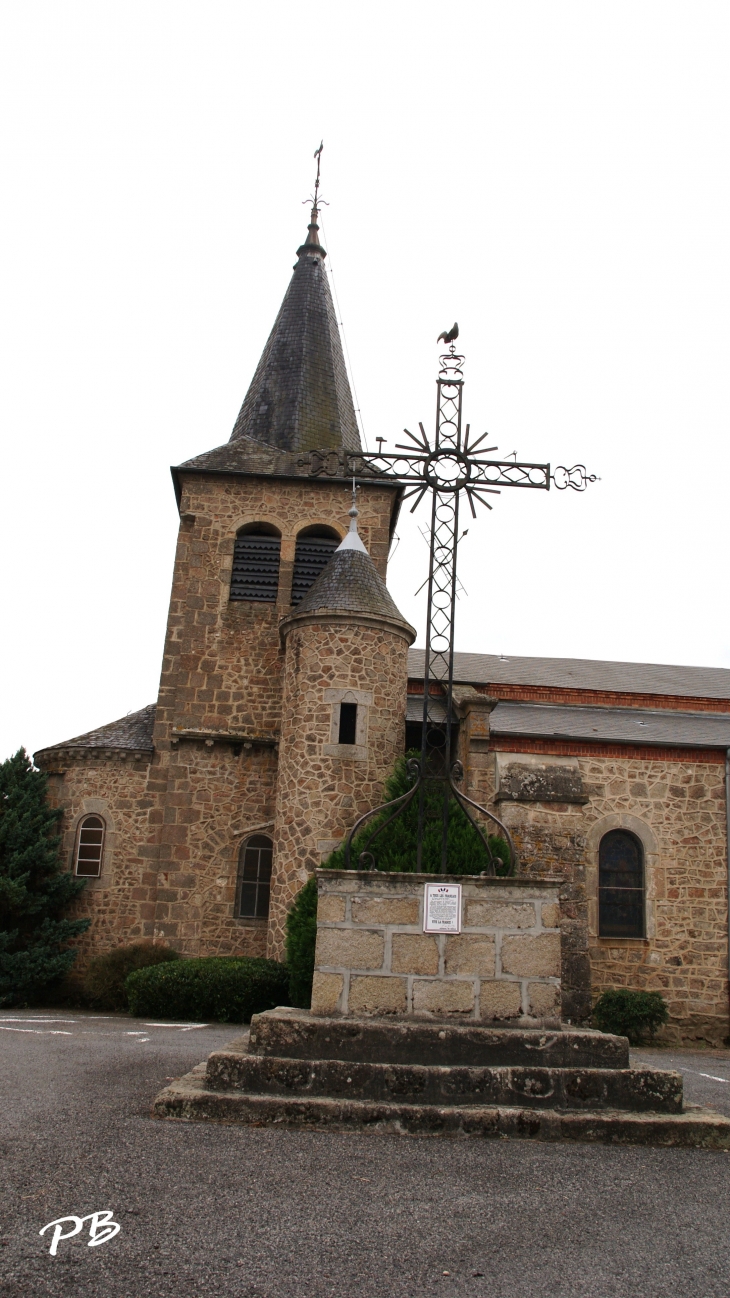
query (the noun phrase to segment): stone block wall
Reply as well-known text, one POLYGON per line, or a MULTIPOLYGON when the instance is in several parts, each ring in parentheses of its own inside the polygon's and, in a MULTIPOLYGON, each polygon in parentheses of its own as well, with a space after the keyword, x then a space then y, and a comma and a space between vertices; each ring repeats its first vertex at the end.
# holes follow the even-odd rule
POLYGON ((73 872, 79 820, 94 813, 103 818, 106 828, 101 876, 87 880, 84 890, 67 913, 72 918, 91 918, 91 926, 74 944, 79 954, 73 968, 74 976, 83 973, 90 956, 130 942, 153 940, 157 882, 155 845, 150 836, 148 817, 151 800, 147 792, 150 754, 138 757, 90 749, 86 754, 56 756, 51 754, 43 765, 49 775, 49 802, 64 809, 62 825, 63 867, 73 872))
POLYGON ((337 842, 344 837, 358 818, 382 802, 384 783, 404 749, 406 664, 409 634, 384 622, 323 614, 308 625, 293 625, 287 635, 285 686, 278 779, 274 866, 268 952, 274 958, 283 958, 286 914, 300 888, 337 842), (354 691, 362 724, 362 744, 348 746, 331 743, 338 699, 343 691, 354 691))
POLYGON ((424 884, 445 882, 442 876, 318 870, 318 916, 312 1013, 358 1016, 392 1014, 518 1023, 560 1019, 561 982, 560 889, 557 881, 502 880, 467 876, 447 881, 462 883, 462 933, 455 935, 423 933, 424 884))
POLYGON ((488 751, 482 742, 470 755, 469 793, 503 818, 515 838, 522 871, 535 877, 547 872, 561 876, 572 889, 573 931, 569 937, 566 902, 563 941, 572 943, 576 971, 583 959, 590 959, 593 999, 605 988, 628 987, 661 993, 668 1005, 671 1020, 662 1035, 667 1040, 723 1044, 730 1029, 728 1006, 728 897, 724 763, 722 754, 708 752, 701 761, 696 753, 656 754, 576 752, 569 762, 579 778, 584 798, 576 802, 499 800, 498 761, 555 763, 555 755, 488 751), (627 828, 642 841, 645 869, 645 936, 641 938, 601 938, 598 929, 598 852, 602 835, 614 828, 627 828))
MULTIPOLYGON (((279 731, 283 657, 278 634, 279 619, 289 611, 296 536, 305 527, 323 523, 344 536, 351 499, 343 483, 254 477, 214 477, 184 472, 181 517, 161 678, 155 736, 157 748, 167 739, 173 727, 271 736, 279 731), (274 604, 228 600, 235 538, 241 526, 258 522, 274 526, 282 534, 278 603, 274 604)), ((364 486, 359 493, 360 531, 378 569, 385 576, 394 489, 364 486)))
MULTIPOLYGON (((156 932, 185 954, 263 954, 268 940, 265 928, 232 917, 238 851, 243 835, 258 830, 273 834, 276 798, 277 750, 280 737, 284 655, 279 635, 279 622, 289 611, 296 536, 305 527, 324 523, 344 536, 351 499, 342 482, 256 477, 214 477, 183 470, 180 526, 154 736, 156 754, 149 789, 156 804, 149 815, 157 836, 159 879, 156 932), (279 596, 276 604, 228 600, 235 535, 242 525, 258 522, 271 524, 282 534, 279 596), (254 741, 252 747, 237 751, 227 742, 181 739, 176 732, 188 730, 210 735, 233 733, 254 741)), ((380 572, 385 573, 395 488, 363 486, 358 495, 360 532, 380 572)), ((285 907, 304 879, 299 879, 283 908, 274 911, 274 953, 282 956, 285 907)))

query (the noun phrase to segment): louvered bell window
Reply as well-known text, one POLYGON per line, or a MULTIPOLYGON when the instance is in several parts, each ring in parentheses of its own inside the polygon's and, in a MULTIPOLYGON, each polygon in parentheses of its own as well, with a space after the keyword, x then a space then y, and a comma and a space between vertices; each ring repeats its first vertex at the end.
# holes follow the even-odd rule
POLYGON ((292 604, 297 605, 309 590, 330 559, 340 543, 339 539, 328 535, 314 535, 310 534, 297 537, 292 587, 292 604))
POLYGON ((279 536, 250 531, 236 536, 230 591, 230 600, 265 602, 276 602, 278 590, 281 542, 279 536))

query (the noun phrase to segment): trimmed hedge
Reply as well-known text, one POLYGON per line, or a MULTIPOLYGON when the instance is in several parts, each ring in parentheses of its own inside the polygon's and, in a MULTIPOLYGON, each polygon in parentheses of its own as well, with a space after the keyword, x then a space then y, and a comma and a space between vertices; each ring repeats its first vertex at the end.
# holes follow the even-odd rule
POLYGON ((180 959, 177 952, 166 946, 144 942, 119 947, 91 959, 83 984, 84 998, 92 1008, 122 1012, 128 1009, 126 979, 131 972, 144 968, 180 959))
POLYGON ((288 1003, 289 974, 286 966, 276 961, 260 958, 207 957, 186 959, 137 971, 128 976, 126 983, 130 1012, 135 1016, 177 1019, 216 1020, 223 1022, 248 1022, 252 1015, 288 1003))
POLYGON ((628 1037, 631 1045, 640 1045, 647 1030, 652 1041, 656 1030, 668 1020, 668 1009, 660 993, 625 989, 605 990, 598 999, 593 1010, 593 1021, 600 1031, 628 1037))
POLYGON ((286 942, 287 964, 289 971, 289 993, 291 1005, 305 1009, 310 1009, 314 968, 317 925, 317 884, 315 876, 311 876, 297 896, 286 918, 286 942))

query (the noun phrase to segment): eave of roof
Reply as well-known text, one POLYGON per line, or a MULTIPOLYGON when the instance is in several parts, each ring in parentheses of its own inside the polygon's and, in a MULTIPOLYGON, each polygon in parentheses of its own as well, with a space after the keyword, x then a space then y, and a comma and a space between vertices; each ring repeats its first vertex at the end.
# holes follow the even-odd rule
POLYGON ((673 747, 730 749, 730 714, 695 713, 627 708, 595 708, 510 702, 499 702, 490 715, 490 735, 533 738, 673 747))
POLYGON ((100 749, 134 751, 153 751, 153 734, 156 712, 156 704, 152 704, 122 718, 86 733, 63 742, 38 750, 35 756, 39 757, 46 753, 69 749, 100 749))
MULTIPOLYGON (((730 699, 730 668, 719 668, 558 658, 514 657, 456 652, 454 663, 454 680, 463 683, 492 686, 509 685, 590 691, 663 695, 689 698, 730 699)), ((409 652, 409 676, 422 679, 424 667, 424 650, 412 648, 409 652)))

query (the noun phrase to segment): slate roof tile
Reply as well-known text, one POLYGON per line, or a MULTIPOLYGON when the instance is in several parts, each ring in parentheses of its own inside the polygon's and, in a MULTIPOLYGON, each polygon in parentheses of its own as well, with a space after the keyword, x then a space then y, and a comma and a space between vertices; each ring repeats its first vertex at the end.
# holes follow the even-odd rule
POLYGON ((151 704, 122 718, 86 733, 58 744, 49 746, 38 752, 50 752, 57 749, 76 748, 94 748, 144 750, 152 751, 153 747, 152 739, 157 705, 151 704))
POLYGON ((314 612, 322 609, 354 613, 373 614, 408 625, 397 607, 367 552, 352 548, 339 548, 333 555, 308 592, 297 606, 296 613, 314 612))
MULTIPOLYGON (((558 658, 524 657, 456 652, 455 657, 454 681, 476 684, 509 684, 539 687, 724 699, 730 698, 730 668, 719 668, 558 658)), ((409 674, 416 679, 423 676, 425 652, 421 649, 411 649, 409 653, 409 674)))

